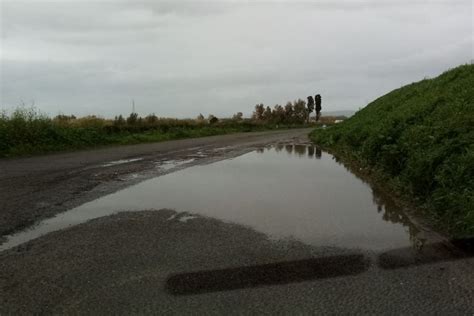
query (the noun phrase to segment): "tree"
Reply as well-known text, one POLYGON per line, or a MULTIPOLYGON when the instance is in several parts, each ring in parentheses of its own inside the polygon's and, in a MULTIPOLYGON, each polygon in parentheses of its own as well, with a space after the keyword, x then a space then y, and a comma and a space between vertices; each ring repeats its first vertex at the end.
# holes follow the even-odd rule
POLYGON ((122 115, 117 116, 115 117, 113 125, 116 126, 122 126, 126 124, 126 122, 122 115))
POLYGON ((321 108, 322 110, 321 101, 321 95, 317 94, 315 97, 315 101, 316 117, 316 121, 319 121, 319 119, 321 115, 321 108))
POLYGON ((214 124, 218 122, 218 118, 211 114, 210 114, 208 118, 208 120, 210 124, 214 124))
POLYGON ((145 117, 145 121, 147 125, 154 125, 158 122, 158 118, 155 114, 151 114, 145 117))
POLYGON ((135 125, 137 123, 138 119, 138 114, 133 112, 132 112, 126 120, 128 125, 135 125))
POLYGON ((306 103, 304 100, 300 99, 296 100, 298 101, 294 101, 293 109, 294 113, 293 118, 295 123, 297 123, 301 124, 305 122, 307 118, 307 114, 306 103))
POLYGON ((273 119, 276 123, 280 123, 284 122, 285 118, 285 112, 284 108, 280 105, 275 105, 274 110, 273 108, 272 115, 273 119))
POLYGON ((268 106, 267 106, 263 114, 263 120, 267 122, 272 120, 272 111, 270 107, 268 106))
POLYGON ((73 115, 69 115, 59 114, 54 119, 54 121, 61 122, 68 122, 72 120, 74 120, 77 118, 73 115))
POLYGON ((202 114, 201 112, 197 117, 196 120, 199 122, 203 122, 205 119, 203 115, 202 114))
POLYGON ((315 107, 315 102, 313 97, 312 96, 308 96, 307 98, 308 102, 307 103, 308 117, 308 121, 309 123, 310 116, 313 111, 314 111, 315 107))
POLYGON ((237 112, 239 113, 234 114, 232 118, 233 120, 237 121, 241 121, 243 118, 243 113, 241 112, 237 112))
POLYGON ((254 120, 261 121, 263 120, 263 117, 265 109, 264 104, 257 104, 255 107, 255 111, 253 113, 252 117, 254 120))
POLYGON ((293 119, 294 112, 292 103, 291 102, 287 102, 284 109, 285 113, 285 122, 288 123, 292 123, 293 119))

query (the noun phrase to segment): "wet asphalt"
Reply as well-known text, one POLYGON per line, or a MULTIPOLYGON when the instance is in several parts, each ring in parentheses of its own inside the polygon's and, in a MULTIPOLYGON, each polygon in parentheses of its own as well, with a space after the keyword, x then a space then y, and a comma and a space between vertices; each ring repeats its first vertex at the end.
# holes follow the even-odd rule
POLYGON ((147 179, 180 169, 174 168, 168 170, 156 169, 157 162, 170 160, 179 161, 195 159, 189 166, 208 163, 242 154, 276 141, 304 137, 312 130, 309 129, 290 130, 235 134, 155 143, 103 148, 33 157, 10 159, 0 159, 0 238, 30 226, 39 221, 105 195, 147 179), (112 163, 125 160, 136 160, 130 163, 116 164, 112 163))
MULTIPOLYGON (((68 229, 57 231, 0 253, 0 314, 295 314, 395 314, 472 315, 474 311, 474 258, 468 253, 439 242, 428 243, 422 251, 411 247, 379 251, 311 246, 294 239, 274 239, 252 228, 211 218, 164 209, 122 213, 96 219, 68 229)), ((34 222, 151 177, 201 163, 205 164, 239 155, 271 142, 305 137, 307 130, 234 135, 123 148, 113 148, 24 159, 1 161, 0 191, 2 203, 0 225, 3 234, 16 231, 34 222), (194 156, 193 162, 165 170, 154 170, 157 159, 188 160, 194 156), (103 168, 108 162, 138 157, 142 160, 103 168), (208 154, 195 156, 198 149, 208 154)))
POLYGON ((473 258, 449 256, 417 261, 403 260, 403 256, 410 256, 410 249, 399 249, 394 252, 378 253, 351 249, 311 247, 294 240, 271 240, 265 235, 246 227, 199 216, 189 221, 179 221, 185 214, 177 214, 170 210, 125 213, 97 219, 63 231, 55 232, 8 251, 0 253, 0 313, 5 314, 194 314, 345 314, 470 315, 473 311, 473 258))

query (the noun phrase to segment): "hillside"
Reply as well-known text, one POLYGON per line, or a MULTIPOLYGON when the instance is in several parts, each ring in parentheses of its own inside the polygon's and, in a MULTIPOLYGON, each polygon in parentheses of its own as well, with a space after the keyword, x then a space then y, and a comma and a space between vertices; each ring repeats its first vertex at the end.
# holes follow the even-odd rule
POLYGON ((324 129, 317 129, 310 136, 318 144, 339 154, 344 158, 368 167, 388 184, 389 188, 420 204, 427 213, 441 229, 453 236, 474 236, 474 65, 464 65, 448 71, 436 78, 420 81, 395 90, 375 100, 343 123, 324 129))

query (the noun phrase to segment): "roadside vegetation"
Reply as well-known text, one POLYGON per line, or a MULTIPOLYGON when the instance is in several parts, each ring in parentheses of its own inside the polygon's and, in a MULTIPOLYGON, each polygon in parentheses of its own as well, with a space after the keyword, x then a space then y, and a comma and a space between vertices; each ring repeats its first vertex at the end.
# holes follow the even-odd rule
POLYGON ((474 236, 474 65, 463 65, 447 72, 434 79, 427 79, 397 89, 374 101, 344 122, 324 129, 319 127, 310 135, 314 142, 338 155, 348 163, 354 163, 363 168, 368 168, 375 179, 383 181, 395 192, 421 206, 442 230, 455 237, 474 236))
MULTIPOLYGON (((153 114, 141 118, 137 113, 131 113, 128 117, 118 116, 113 119, 107 119, 95 116, 90 116, 78 118, 73 115, 59 115, 53 118, 40 113, 34 108, 20 107, 8 116, 5 112, 0 113, 0 157, 8 157, 58 151, 80 149, 106 145, 142 143, 234 133, 315 126, 309 123, 309 114, 305 101, 299 100, 292 103, 290 101, 285 107, 277 106, 272 110, 262 104, 257 105, 252 118, 244 118, 241 112, 237 113, 231 118, 220 118, 210 115, 206 118, 201 114, 195 119, 183 119, 161 118, 153 114)), ((329 124, 337 118, 331 117, 321 119, 322 124, 329 124)))

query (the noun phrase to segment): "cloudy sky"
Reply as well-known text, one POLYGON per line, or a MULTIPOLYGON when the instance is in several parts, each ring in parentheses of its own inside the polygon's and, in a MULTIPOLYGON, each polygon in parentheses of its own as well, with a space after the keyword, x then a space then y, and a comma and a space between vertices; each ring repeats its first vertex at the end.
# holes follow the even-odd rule
POLYGON ((139 114, 155 113, 160 116, 193 117, 200 113, 227 117, 239 111, 249 114, 256 103, 272 105, 317 93, 323 95, 323 110, 356 110, 375 98, 402 85, 437 75, 447 69, 471 61, 473 57, 473 0, 346 0, 282 1, 203 1, 79 0, 44 1, 40 0, 1 0, 1 38, 1 108, 9 109, 23 103, 29 105, 34 101, 36 107, 51 115, 73 113, 77 115, 97 114, 108 117, 130 112, 133 98, 139 114))

